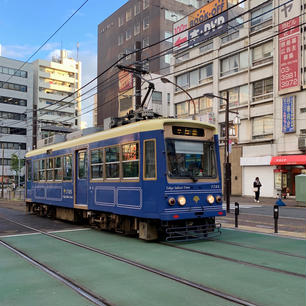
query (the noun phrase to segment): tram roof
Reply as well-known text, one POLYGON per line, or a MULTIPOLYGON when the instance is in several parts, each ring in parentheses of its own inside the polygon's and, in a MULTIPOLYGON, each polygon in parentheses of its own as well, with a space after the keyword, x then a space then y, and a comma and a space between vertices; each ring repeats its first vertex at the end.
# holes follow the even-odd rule
POLYGON ((182 124, 186 123, 189 127, 195 126, 196 127, 202 126, 209 129, 215 130, 216 134, 216 128, 214 125, 206 123, 200 121, 181 119, 152 119, 132 123, 106 130, 97 132, 89 135, 79 137, 71 140, 49 145, 41 148, 30 151, 26 153, 26 157, 34 156, 46 153, 49 150, 56 151, 69 148, 78 146, 103 140, 131 134, 135 133, 151 131, 156 130, 160 130, 164 129, 164 125, 173 123, 182 124))

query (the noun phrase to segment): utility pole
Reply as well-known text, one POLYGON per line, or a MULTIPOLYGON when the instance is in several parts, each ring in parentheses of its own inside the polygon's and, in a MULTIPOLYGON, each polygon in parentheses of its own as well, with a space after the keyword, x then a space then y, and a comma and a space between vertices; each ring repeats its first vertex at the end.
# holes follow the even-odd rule
POLYGON ((19 143, 18 156, 18 188, 20 188, 20 145, 19 143))
MULTIPOLYGON (((135 110, 136 110, 141 107, 141 79, 137 74, 135 77, 135 110)), ((136 41, 136 64, 135 66, 136 70, 141 71, 142 69, 141 57, 142 57, 141 47, 141 43, 140 41, 136 41)), ((140 72, 139 73, 140 75, 140 72)))
POLYGON ((4 197, 4 143, 2 143, 2 183, 1 196, 3 200, 4 197))

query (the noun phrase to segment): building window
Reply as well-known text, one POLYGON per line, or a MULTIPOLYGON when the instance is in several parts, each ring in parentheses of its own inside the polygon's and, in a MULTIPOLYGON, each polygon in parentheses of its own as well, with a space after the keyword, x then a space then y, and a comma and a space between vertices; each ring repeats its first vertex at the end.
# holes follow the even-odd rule
POLYGON ((149 7, 149 1, 151 0, 143 0, 143 9, 145 9, 149 7))
POLYGON ((138 35, 140 32, 140 22, 138 22, 134 24, 134 35, 138 35))
POLYGON ((208 43, 204 45, 202 45, 199 49, 200 53, 205 53, 213 49, 213 42, 209 42, 211 43, 208 43))
POLYGON ((127 40, 131 39, 132 35, 131 33, 131 29, 127 29, 125 33, 126 35, 126 40, 127 40))
POLYGON ((268 4, 263 6, 258 9, 254 10, 251 14, 251 32, 253 32, 259 30, 268 26, 272 24, 272 16, 273 12, 272 8, 273 8, 272 2, 271 2, 268 4))
POLYGON ((143 42, 143 48, 150 46, 149 45, 149 37, 146 37, 144 38, 142 44, 143 42))
POLYGON ((140 13, 141 9, 141 3, 139 0, 134 6, 134 14, 135 16, 140 13))
MULTIPOLYGON (((229 136, 232 137, 237 137, 238 135, 238 126, 233 124, 232 122, 229 122, 229 136)), ((225 138, 226 136, 226 127, 225 123, 221 123, 220 126, 220 138, 225 138)))
POLYGON ((253 102, 259 101, 262 100, 271 99, 273 96, 273 77, 257 81, 253 83, 253 102))
POLYGON ((27 78, 28 74, 26 71, 21 70, 13 68, 3 67, 5 66, 0 66, 0 73, 2 74, 6 74, 19 77, 26 78, 27 78))
POLYGON ((132 19, 132 8, 129 8, 126 12, 126 22, 127 22, 132 19))
POLYGON ((222 37, 221 39, 221 43, 224 44, 233 40, 239 38, 239 30, 234 32, 233 32, 222 37))
MULTIPOLYGON (((242 105, 246 105, 248 103, 249 93, 249 89, 248 85, 243 85, 243 86, 232 88, 225 91, 223 91, 219 94, 223 97, 226 98, 227 92, 228 90, 229 96, 229 107, 237 107, 242 105)), ((220 110, 225 110, 226 106, 226 101, 222 99, 220 99, 220 110)))
MULTIPOLYGON (((185 88, 196 86, 203 82, 209 78, 212 77, 212 63, 207 65, 206 65, 197 69, 193 70, 183 74, 176 77, 176 84, 177 84, 182 87, 185 88)), ((175 90, 179 90, 178 88, 175 90)))
POLYGON ((213 73, 212 68, 213 70, 213 64, 211 64, 213 63, 209 64, 205 66, 200 68, 200 83, 206 82, 205 81, 209 78, 211 78, 213 73))
POLYGON ((171 54, 166 54, 164 57, 165 63, 170 65, 171 59, 171 54))
POLYGON ((199 108, 201 113, 201 111, 203 112, 207 112, 212 110, 212 106, 213 100, 211 97, 201 97, 199 100, 199 108))
POLYGON ((179 117, 184 116, 189 114, 188 103, 189 102, 181 102, 183 103, 179 103, 175 104, 176 116, 179 117))
POLYGON ((248 67, 248 51, 244 51, 244 52, 230 56, 221 60, 221 76, 223 76, 237 72, 243 69, 248 67))
POLYGON ((162 92, 158 91, 154 91, 152 95, 152 101, 162 103, 162 92))
POLYGON ((181 14, 177 12, 172 11, 165 9, 165 19, 170 21, 175 22, 179 20, 185 16, 186 15, 181 14))
POLYGON ((149 16, 145 16, 143 19, 143 30, 145 30, 149 28, 149 16))
POLYGON ((119 33, 118 40, 118 46, 122 45, 124 41, 124 35, 122 32, 120 35, 119 33))
POLYGON ((273 51, 273 42, 271 41, 265 43, 255 47, 252 50, 252 65, 254 66, 262 64, 268 62, 272 61, 273 51))
POLYGON ((273 116, 271 115, 261 117, 253 118, 252 123, 252 137, 253 139, 264 138, 268 138, 272 136, 273 134, 273 116))
POLYGON ((18 84, 12 83, 1 81, 0 82, 0 88, 12 90, 24 92, 27 92, 27 86, 18 84))
POLYGON ((189 53, 185 53, 185 54, 180 55, 176 57, 175 58, 175 63, 181 63, 189 59, 189 53))
POLYGON ((119 16, 118 19, 118 26, 121 27, 124 23, 124 17, 123 16, 119 16))
POLYGON ((25 106, 27 106, 27 100, 23 99, 21 99, 10 97, 0 96, 0 103, 16 105, 25 106))

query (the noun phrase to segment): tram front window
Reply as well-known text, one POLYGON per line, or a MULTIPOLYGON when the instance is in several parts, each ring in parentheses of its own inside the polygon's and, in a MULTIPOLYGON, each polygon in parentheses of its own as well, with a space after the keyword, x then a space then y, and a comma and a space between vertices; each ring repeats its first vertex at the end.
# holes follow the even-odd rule
POLYGON ((181 140, 167 139, 167 151, 168 173, 169 177, 178 178, 191 178, 196 180, 202 178, 215 178, 217 173, 216 168, 216 159, 214 146, 214 142, 205 142, 193 141, 181 140))

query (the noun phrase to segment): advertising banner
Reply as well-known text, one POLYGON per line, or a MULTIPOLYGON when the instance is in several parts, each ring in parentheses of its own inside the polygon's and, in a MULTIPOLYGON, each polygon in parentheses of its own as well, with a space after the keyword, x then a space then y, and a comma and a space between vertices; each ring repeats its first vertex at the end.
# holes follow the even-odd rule
POLYGON ((282 98, 282 132, 285 133, 292 133, 296 131, 296 119, 295 100, 295 96, 288 96, 290 97, 286 97, 282 98))
POLYGON ((173 34, 177 34, 177 35, 173 37, 173 43, 174 47, 182 48, 188 46, 188 30, 187 32, 188 24, 188 16, 186 17, 175 23, 174 22, 173 29, 173 34))
POLYGON ((286 21, 279 25, 279 45, 278 49, 279 57, 279 78, 278 82, 279 86, 279 91, 291 89, 292 92, 294 89, 299 90, 301 80, 300 65, 301 50, 300 45, 300 36, 299 17, 296 17, 287 21, 286 21))
POLYGON ((173 26, 173 34, 179 34, 174 37, 174 47, 178 49, 189 46, 193 46, 194 44, 199 43, 205 40, 208 40, 215 36, 219 35, 227 31, 227 23, 228 19, 227 6, 227 0, 215 0, 205 5, 188 16, 175 23, 173 26))

